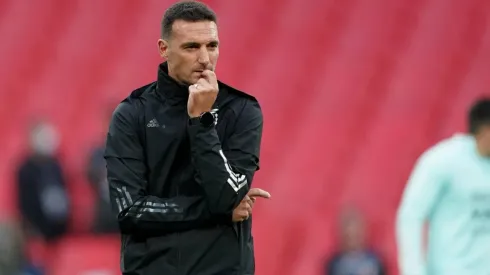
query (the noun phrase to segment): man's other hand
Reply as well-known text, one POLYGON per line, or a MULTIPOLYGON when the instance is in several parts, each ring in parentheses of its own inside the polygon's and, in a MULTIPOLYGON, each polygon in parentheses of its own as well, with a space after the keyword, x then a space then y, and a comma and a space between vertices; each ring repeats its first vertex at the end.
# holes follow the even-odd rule
POLYGON ((252 188, 245 197, 235 209, 234 208, 233 215, 233 222, 240 222, 248 219, 251 214, 252 214, 252 210, 257 197, 267 198, 267 199, 271 197, 269 193, 266 191, 259 188, 252 188))
POLYGON ((254 198, 259 197, 269 199, 271 197, 270 193, 262 189, 258 188, 253 188, 251 189, 250 189, 247 195, 252 198, 254 198))
POLYGON ((254 201, 247 195, 234 210, 233 213, 233 222, 240 222, 248 219, 252 212, 254 201))
POLYGON ((189 95, 187 107, 189 116, 192 118, 200 116, 202 113, 210 111, 217 97, 218 93, 218 84, 216 76, 214 72, 210 70, 204 70, 201 77, 197 82, 197 83, 189 86, 189 95))

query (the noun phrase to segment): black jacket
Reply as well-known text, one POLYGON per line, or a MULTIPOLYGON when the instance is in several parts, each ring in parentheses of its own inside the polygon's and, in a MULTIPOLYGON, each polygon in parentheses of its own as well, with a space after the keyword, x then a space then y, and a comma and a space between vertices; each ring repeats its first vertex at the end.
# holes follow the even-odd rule
POLYGON ((118 106, 114 112, 107 137, 105 154, 112 203, 117 215, 122 236, 121 267, 123 274, 210 275, 237 275, 254 274, 254 262, 253 239, 251 233, 251 219, 241 223, 232 223, 232 212, 249 190, 255 171, 259 169, 259 155, 263 121, 261 109, 255 98, 230 87, 220 82, 218 96, 213 110, 216 126, 208 127, 190 122, 187 112, 188 86, 181 85, 168 76, 167 67, 164 62, 159 68, 157 81, 136 90, 118 106))

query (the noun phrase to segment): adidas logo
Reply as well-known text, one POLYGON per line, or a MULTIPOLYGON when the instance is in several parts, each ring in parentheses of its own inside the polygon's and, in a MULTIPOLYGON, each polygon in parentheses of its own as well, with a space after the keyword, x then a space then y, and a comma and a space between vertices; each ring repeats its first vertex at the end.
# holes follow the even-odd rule
POLYGON ((160 127, 160 126, 157 120, 156 119, 155 117, 154 119, 150 120, 147 125, 148 128, 160 127))

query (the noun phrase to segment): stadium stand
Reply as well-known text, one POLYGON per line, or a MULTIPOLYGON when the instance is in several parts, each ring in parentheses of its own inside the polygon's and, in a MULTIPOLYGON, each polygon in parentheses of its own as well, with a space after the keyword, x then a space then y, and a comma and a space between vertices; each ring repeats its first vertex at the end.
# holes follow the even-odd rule
MULTIPOLYGON (((257 203, 254 217, 257 275, 291 275, 320 274, 324 258, 335 245, 334 217, 343 204, 353 203, 364 209, 371 226, 371 240, 381 251, 389 266, 390 274, 396 274, 396 248, 393 231, 393 221, 401 192, 414 161, 420 152, 439 139, 463 130, 465 110, 477 96, 490 94, 490 2, 485 0, 320 0, 222 1, 205 1, 218 12, 220 22, 221 56, 217 73, 223 81, 258 97, 261 102, 265 119, 261 169, 253 183, 271 192, 272 200, 257 203)), ((0 4, 0 36, 6 38, 0 45, 4 66, 0 67, 0 116, 2 153, 0 160, 0 214, 5 217, 15 215, 14 171, 26 147, 25 131, 32 119, 40 116, 49 118, 60 129, 63 139, 61 153, 68 170, 74 210, 73 231, 80 233, 87 229, 93 202, 84 176, 83 166, 89 149, 103 139, 103 119, 108 103, 126 97, 130 90, 154 80, 159 61, 156 45, 163 10, 173 1, 164 0, 132 1, 29 1, 3 0, 0 4)), ((57 260, 49 267, 53 274, 81 274, 103 270, 118 272, 119 239, 74 235, 61 242, 49 257, 57 260)))

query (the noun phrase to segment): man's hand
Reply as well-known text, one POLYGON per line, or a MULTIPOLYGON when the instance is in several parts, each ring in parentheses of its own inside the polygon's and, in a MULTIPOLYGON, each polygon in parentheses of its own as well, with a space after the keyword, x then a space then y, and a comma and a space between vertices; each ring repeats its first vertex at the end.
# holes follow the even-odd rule
POLYGON ((257 197, 268 198, 266 199, 270 198, 270 194, 266 191, 259 188, 252 188, 245 197, 235 209, 234 208, 233 215, 233 222, 240 222, 248 219, 252 212, 252 209, 257 197))
POLYGON ((247 194, 247 196, 248 196, 255 199, 257 197, 259 197, 269 199, 271 197, 270 193, 262 189, 258 188, 251 188, 247 194))
POLYGON ((247 195, 234 210, 233 213, 233 222, 240 222, 248 219, 252 212, 253 205, 255 201, 255 199, 253 200, 247 195))
POLYGON ((189 86, 189 95, 187 107, 189 116, 192 118, 200 116, 203 112, 207 112, 211 110, 214 103, 217 97, 218 93, 218 84, 216 76, 214 72, 210 70, 206 70, 202 72, 202 77, 198 80, 196 84, 189 86))

